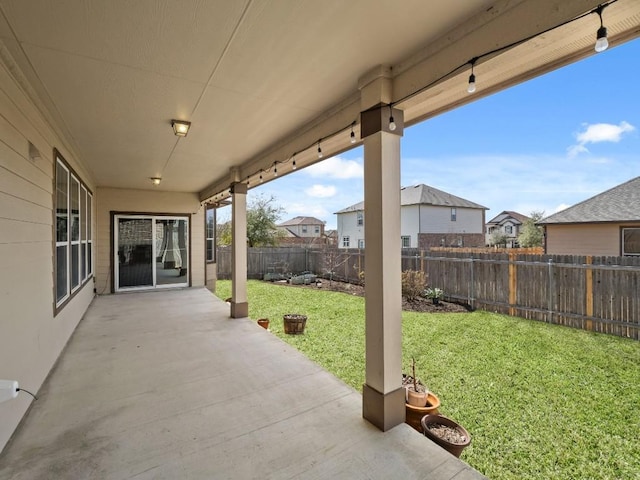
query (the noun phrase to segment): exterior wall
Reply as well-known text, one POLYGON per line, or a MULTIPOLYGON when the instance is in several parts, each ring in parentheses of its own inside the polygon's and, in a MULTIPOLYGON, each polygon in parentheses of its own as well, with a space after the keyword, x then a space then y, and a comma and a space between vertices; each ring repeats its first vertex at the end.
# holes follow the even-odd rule
POLYGON ((491 244, 491 237, 494 231, 499 231, 507 237, 507 247, 513 247, 520 233, 520 229, 521 225, 515 223, 507 219, 504 223, 496 225, 497 224, 491 224, 487 230, 485 237, 485 240, 487 245, 491 244), (508 227, 512 227, 512 232, 507 234, 508 227))
MULTIPOLYGON (((429 206, 421 206, 420 211, 420 225, 421 233, 432 234, 452 234, 456 233, 475 234, 484 234, 484 210, 467 208, 456 207, 456 221, 451 221, 451 207, 429 206)), ((484 242, 484 236, 482 241, 484 242)))
POLYGON ((99 188, 96 197, 96 213, 97 225, 95 238, 96 260, 96 286, 98 294, 110 294, 112 289, 112 269, 111 246, 112 236, 111 219, 111 212, 120 212, 148 214, 191 214, 190 225, 191 286, 205 286, 205 241, 204 218, 205 208, 200 205, 198 195, 194 193, 161 192, 152 190, 138 190, 103 188, 99 188))
MULTIPOLYGON (((91 278, 58 313, 54 316, 53 192, 54 164, 53 149, 57 148, 89 188, 95 192, 92 178, 47 121, 40 113, 41 109, 30 100, 5 64, 0 61, 0 265, 0 378, 18 381, 19 385, 35 393, 41 386, 75 328, 93 299, 93 282, 91 278), (29 141, 38 149, 39 156, 29 155, 29 141)), ((0 451, 4 447, 30 405, 31 397, 21 392, 17 398, 0 404, 0 451)))
POLYGON ((628 223, 622 224, 618 223, 602 224, 546 225, 546 254, 616 256, 621 255, 621 226, 639 227, 640 223, 628 223))
POLYGON ((414 205, 401 206, 401 237, 406 236, 410 236, 410 244, 408 248, 418 248, 418 237, 420 225, 420 211, 425 208, 424 206, 414 205))
POLYGON ((324 225, 320 225, 312 224, 304 225, 301 224, 297 225, 292 225, 284 227, 279 227, 279 228, 288 230, 292 232, 300 237, 322 237, 324 233, 324 225), (315 228, 319 226, 319 233, 315 233, 315 228), (303 231, 303 226, 306 226, 306 232, 303 231))
POLYGON ((349 236, 350 240, 349 248, 358 248, 358 240, 364 240, 364 218, 363 221, 363 225, 357 226, 357 211, 339 214, 337 216, 337 232, 338 230, 337 245, 339 248, 343 248, 343 239, 345 236, 349 236))
POLYGON ((452 233, 446 234, 420 234, 418 249, 427 250, 432 247, 484 247, 484 234, 452 233))

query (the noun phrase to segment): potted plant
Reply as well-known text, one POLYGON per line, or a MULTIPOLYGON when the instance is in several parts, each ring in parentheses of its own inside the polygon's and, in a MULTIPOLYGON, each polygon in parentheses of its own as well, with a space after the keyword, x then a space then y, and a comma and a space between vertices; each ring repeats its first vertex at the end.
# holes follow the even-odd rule
POLYGON ((269 319, 267 318, 261 318, 257 320, 258 325, 259 325, 265 329, 268 329, 269 327, 269 319))
POLYGON ((444 291, 441 289, 436 287, 434 288, 429 287, 425 291, 424 296, 432 300, 433 304, 437 305, 444 294, 444 291))
POLYGON ((305 327, 307 319, 307 315, 297 314, 286 314, 283 316, 284 328, 284 334, 303 334, 305 327))
POLYGON ((420 420, 424 435, 456 457, 460 457, 462 452, 471 442, 471 437, 467 430, 456 422, 449 418, 441 415, 427 414, 420 420))
POLYGON ((415 358, 412 358, 412 375, 403 375, 403 379, 402 383, 406 390, 406 400, 405 404, 406 410, 406 423, 422 434, 421 418, 428 414, 438 413, 440 402, 439 398, 424 385, 417 377, 415 371, 415 358))

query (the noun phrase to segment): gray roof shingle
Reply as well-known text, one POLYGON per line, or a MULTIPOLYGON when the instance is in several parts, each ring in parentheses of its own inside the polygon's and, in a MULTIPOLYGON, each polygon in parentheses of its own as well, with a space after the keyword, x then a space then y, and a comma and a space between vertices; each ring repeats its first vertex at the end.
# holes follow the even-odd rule
POLYGON ((583 201, 571 207, 542 219, 539 224, 597 223, 606 222, 640 221, 640 176, 583 201))
MULTIPOLYGON (((415 205, 419 204, 424 205, 442 206, 481 209, 487 210, 487 207, 478 204, 462 198, 423 184, 412 186, 401 188, 401 205, 415 205)), ((336 212, 338 214, 364 210, 364 201, 363 201, 336 212)))

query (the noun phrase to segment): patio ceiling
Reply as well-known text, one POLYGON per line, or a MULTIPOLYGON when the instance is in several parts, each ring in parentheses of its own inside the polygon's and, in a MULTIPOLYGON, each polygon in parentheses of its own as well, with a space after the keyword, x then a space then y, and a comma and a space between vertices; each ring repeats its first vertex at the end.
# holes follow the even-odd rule
MULTIPOLYGON (((96 186, 198 192, 203 201, 229 188, 232 167, 237 169, 236 179, 243 180, 328 136, 322 147, 326 156, 351 148, 349 134, 330 136, 358 119, 362 107, 359 86, 379 74, 392 78, 392 99, 404 112, 409 125, 591 54, 599 21, 593 14, 513 48, 477 61, 478 90, 474 96, 466 95, 465 86, 470 69, 463 68, 441 80, 437 80, 474 57, 535 34, 593 9, 599 2, 591 0, 447 0, 349 0, 264 0, 104 1, 0 0, 0 53, 6 62, 15 62, 22 74, 24 87, 66 142, 58 147, 81 160, 96 186), (193 127, 185 139, 172 135, 171 118, 190 120, 193 127), (163 177, 160 187, 152 187, 149 177, 163 177)), ((640 1, 620 0, 605 9, 604 16, 611 44, 639 36, 640 1)), ((295 156, 299 167, 317 161, 314 148, 295 156)), ((292 166, 283 162, 282 174, 292 166)))

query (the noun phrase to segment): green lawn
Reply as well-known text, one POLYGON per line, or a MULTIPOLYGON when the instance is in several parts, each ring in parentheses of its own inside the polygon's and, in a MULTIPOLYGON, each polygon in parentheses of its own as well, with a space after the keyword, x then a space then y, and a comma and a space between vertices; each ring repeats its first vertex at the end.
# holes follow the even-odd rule
MULTIPOLYGON (((472 434, 472 445, 464 451, 462 459, 492 479, 640 479, 640 342, 550 325, 482 311, 460 314, 435 314, 403 313, 403 356, 405 372, 409 372, 410 358, 415 355, 419 376, 441 399, 441 412, 463 424, 472 434)), ((359 391, 364 380, 364 299, 335 292, 290 287, 249 281, 250 318, 271 318, 271 331, 359 391), (283 334, 282 316, 287 313, 302 313, 308 316, 305 334, 297 336, 283 334)), ((225 299, 230 295, 230 281, 217 281, 218 296, 225 299)))

